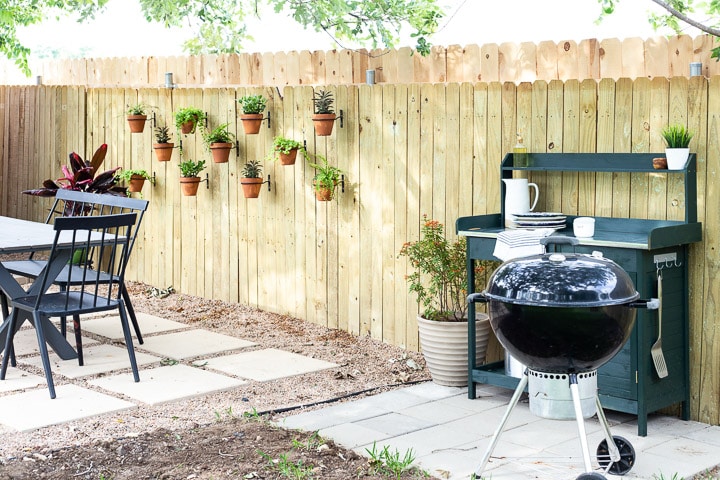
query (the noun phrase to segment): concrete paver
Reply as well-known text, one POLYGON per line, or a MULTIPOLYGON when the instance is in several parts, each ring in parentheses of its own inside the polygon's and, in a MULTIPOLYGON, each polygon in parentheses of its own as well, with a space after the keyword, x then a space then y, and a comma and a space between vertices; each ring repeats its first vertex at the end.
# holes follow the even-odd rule
POLYGON ((208 360, 206 367, 240 377, 260 381, 265 381, 337 367, 337 365, 332 363, 307 357, 297 354, 276 349, 265 349, 212 358, 208 360))
POLYGON ((204 330, 195 329, 146 337, 143 344, 138 346, 138 348, 161 356, 179 360, 184 359, 254 346, 255 343, 234 337, 204 330))

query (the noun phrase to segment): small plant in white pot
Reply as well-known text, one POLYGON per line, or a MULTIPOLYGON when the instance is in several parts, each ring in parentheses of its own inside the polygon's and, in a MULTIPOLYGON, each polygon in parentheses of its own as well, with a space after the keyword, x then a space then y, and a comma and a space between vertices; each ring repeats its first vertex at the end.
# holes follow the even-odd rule
POLYGON ((666 150, 667 168, 670 170, 680 170, 684 168, 689 156, 689 144, 694 134, 688 130, 684 125, 679 124, 667 125, 662 131, 661 134, 666 144, 666 150))
MULTIPOLYGON (((443 226, 440 222, 428 219, 424 214, 421 225, 421 238, 414 242, 404 243, 399 256, 406 256, 413 271, 406 276, 410 292, 416 294, 420 310, 418 322, 420 345, 433 381, 441 385, 452 386, 466 386, 468 381, 468 339, 466 254, 465 239, 461 237, 455 242, 448 241, 443 234, 443 226)), ((476 313, 476 364, 484 363, 490 332, 490 321, 485 313, 476 313)), ((495 262, 483 261, 476 264, 476 275, 481 278, 483 270, 488 271, 495 262)))

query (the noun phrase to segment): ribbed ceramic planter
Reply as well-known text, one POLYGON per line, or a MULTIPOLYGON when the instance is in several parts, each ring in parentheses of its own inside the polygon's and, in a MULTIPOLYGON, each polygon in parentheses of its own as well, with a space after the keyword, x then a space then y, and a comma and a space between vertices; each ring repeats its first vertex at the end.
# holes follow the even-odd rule
MULTIPOLYGON (((435 383, 446 386, 468 386, 468 322, 441 322, 428 320, 418 315, 419 338, 421 349, 432 378, 435 383)), ((476 313, 476 365, 484 363, 489 338, 491 329, 488 315, 476 313)))

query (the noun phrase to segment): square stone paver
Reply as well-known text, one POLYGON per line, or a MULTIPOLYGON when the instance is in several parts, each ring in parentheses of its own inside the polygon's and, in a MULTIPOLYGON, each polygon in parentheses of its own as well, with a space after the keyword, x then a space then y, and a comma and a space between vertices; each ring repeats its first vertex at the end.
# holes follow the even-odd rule
MULTIPOLYGON (((126 348, 104 344, 83 348, 84 366, 79 366, 77 359, 61 360, 54 352, 50 353, 51 368, 54 374, 59 374, 71 379, 130 368, 129 356, 126 348)), ((158 357, 135 351, 138 367, 160 361, 158 357)), ((42 361, 40 356, 18 359, 18 363, 23 363, 32 365, 42 369, 42 361)))
POLYGON ((197 356, 206 355, 243 348, 255 345, 254 343, 234 337, 204 330, 186 330, 182 331, 144 338, 144 344, 137 347, 153 353, 178 360, 197 356))
MULTIPOLYGON (((16 356, 39 355, 39 351, 36 332, 34 328, 22 329, 16 333, 13 342, 15 348, 16 356)), ((72 322, 69 321, 67 338, 69 343, 74 346, 75 343, 72 322)), ((96 340, 83 336, 82 339, 82 343, 83 347, 98 344, 96 340)))
POLYGON ((336 367, 336 364, 276 349, 265 349, 209 359, 206 367, 241 377, 259 381, 266 381, 284 377, 293 376, 326 369, 336 367))
MULTIPOLYGON (((81 327, 83 331, 86 331, 115 340, 120 340, 124 339, 119 315, 98 318, 91 318, 81 321, 81 327)), ((188 328, 187 324, 166 319, 143 313, 136 312, 137 319, 143 339, 148 335, 156 333, 188 328)), ((128 317, 131 333, 135 339, 134 327, 128 317)))
POLYGON ((0 393, 26 389, 45 384, 46 382, 45 377, 26 372, 20 369, 9 366, 7 371, 5 380, 0 381, 0 393))
POLYGON ((23 431, 30 430, 97 415, 134 408, 134 404, 121 399, 100 393, 74 385, 56 385, 56 399, 50 399, 48 388, 41 388, 17 394, 0 397, 0 423, 13 429, 23 431))
POLYGON ((131 373, 99 378, 88 382, 109 391, 123 394, 132 398, 151 405, 182 399, 223 390, 228 390, 247 383, 244 381, 197 368, 184 365, 173 365, 140 371, 140 382, 135 383, 131 373))

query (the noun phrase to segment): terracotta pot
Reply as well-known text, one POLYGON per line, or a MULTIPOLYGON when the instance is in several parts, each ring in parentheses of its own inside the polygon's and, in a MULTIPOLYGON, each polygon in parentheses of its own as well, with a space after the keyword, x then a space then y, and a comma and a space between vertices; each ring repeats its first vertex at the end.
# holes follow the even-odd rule
POLYGON ((192 120, 186 122, 181 125, 181 133, 184 134, 188 134, 192 133, 196 123, 196 122, 192 120))
POLYGON ((278 153, 280 160, 281 165, 294 165, 297 157, 298 149, 291 149, 287 154, 279 151, 278 153))
POLYGON ((128 115, 127 119, 131 133, 140 133, 144 131, 145 124, 147 119, 147 115, 128 115))
POLYGON ((162 162, 170 160, 172 156, 174 145, 174 143, 169 143, 157 144, 152 144, 155 151, 157 159, 162 162))
POLYGON ((184 196, 196 196, 199 186, 200 181, 201 181, 200 177, 181 177, 180 180, 181 189, 184 196))
POLYGON ((331 134, 333 129, 334 124, 336 117, 335 112, 330 114, 314 114, 312 118, 317 136, 327 136, 331 134))
POLYGON ((317 201, 332 201, 334 196, 334 189, 326 188, 315 188, 315 193, 317 201))
POLYGON ((141 175, 132 175, 129 181, 128 191, 133 192, 140 192, 144 185, 145 181, 145 177, 141 175))
POLYGON ((261 189, 264 181, 262 178, 241 178, 241 184, 243 192, 245 198, 258 198, 261 189))
POLYGON ((210 145, 210 149, 215 163, 227 163, 229 159, 229 154, 233 147, 233 143, 214 143, 210 145))
MULTIPOLYGON (((434 382, 446 386, 466 386, 468 382, 468 321, 452 322, 445 322, 428 320, 418 315, 419 342, 429 371, 434 382)), ((488 315, 481 313, 476 313, 476 361, 478 366, 484 363, 489 338, 491 330, 488 315)))
POLYGON ((258 134, 263 120, 263 114, 242 114, 240 118, 241 118, 245 134, 258 134))

